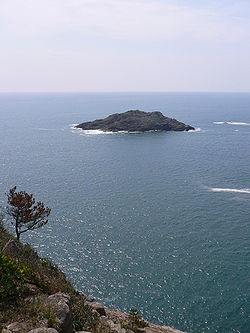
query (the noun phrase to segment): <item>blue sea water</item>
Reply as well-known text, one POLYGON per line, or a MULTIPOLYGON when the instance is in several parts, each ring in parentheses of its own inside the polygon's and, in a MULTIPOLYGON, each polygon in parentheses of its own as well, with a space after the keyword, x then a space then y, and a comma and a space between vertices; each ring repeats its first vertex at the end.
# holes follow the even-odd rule
POLYGON ((49 256, 66 274, 79 291, 92 295, 108 306, 128 311, 135 306, 146 319, 190 332, 249 332, 249 246, 250 192, 250 94, 121 93, 100 94, 0 94, 0 204, 6 204, 6 193, 12 185, 34 194, 36 198, 46 203, 52 210, 48 225, 39 230, 23 236, 23 240, 32 244, 42 256, 49 256), (157 110, 195 127, 196 131, 187 133, 163 132, 136 134, 86 134, 72 128, 72 124, 103 117, 115 112, 122 112, 130 109, 157 110))

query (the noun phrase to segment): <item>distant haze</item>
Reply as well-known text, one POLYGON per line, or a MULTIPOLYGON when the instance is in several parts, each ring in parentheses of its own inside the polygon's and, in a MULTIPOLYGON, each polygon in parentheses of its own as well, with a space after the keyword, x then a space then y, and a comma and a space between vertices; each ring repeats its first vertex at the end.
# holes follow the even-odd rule
POLYGON ((250 91, 250 0, 207 0, 201 1, 193 0, 44 0, 0 0, 0 92, 21 92, 130 91, 250 91))

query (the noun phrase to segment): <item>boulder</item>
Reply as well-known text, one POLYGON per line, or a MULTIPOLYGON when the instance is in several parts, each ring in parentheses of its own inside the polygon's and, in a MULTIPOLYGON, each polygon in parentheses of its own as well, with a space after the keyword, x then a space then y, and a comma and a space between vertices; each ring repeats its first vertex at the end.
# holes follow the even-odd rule
POLYGON ((43 327, 39 328, 33 329, 32 330, 27 333, 58 333, 58 331, 57 330, 53 328, 48 328, 43 327))
POLYGON ((87 296, 86 297, 86 301, 90 302, 94 302, 95 300, 95 298, 93 296, 89 295, 87 296))
POLYGON ((168 326, 162 326, 163 329, 167 331, 167 333, 185 333, 185 332, 178 330, 168 326))
POLYGON ((25 323, 14 322, 14 323, 9 324, 7 327, 7 332, 10 331, 12 333, 22 333, 26 331, 27 331, 27 327, 25 323))
POLYGON ((63 293, 60 292, 55 294, 48 297, 48 301, 51 308, 51 309, 55 315, 55 319, 57 324, 58 324, 58 331, 64 333, 72 333, 73 331, 73 321, 71 308, 70 303, 70 296, 67 295, 63 293))
POLYGON ((97 332, 114 333, 125 333, 125 330, 122 328, 121 323, 115 323, 110 319, 104 316, 101 316, 98 321, 96 326, 96 330, 97 332))
POLYGON ((91 309, 95 311, 101 316, 106 316, 106 313, 104 305, 100 303, 94 302, 86 302, 85 304, 89 306, 90 308, 91 306, 91 309))

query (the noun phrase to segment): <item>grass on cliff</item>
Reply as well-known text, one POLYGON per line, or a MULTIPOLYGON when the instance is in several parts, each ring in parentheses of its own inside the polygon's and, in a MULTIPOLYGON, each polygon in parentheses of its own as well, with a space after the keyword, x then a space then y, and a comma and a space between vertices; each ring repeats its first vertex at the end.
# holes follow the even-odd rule
POLYGON ((139 330, 149 326, 148 322, 144 321, 136 308, 131 308, 127 321, 122 323, 122 327, 126 329, 126 330, 130 330, 136 333, 141 331, 139 330))
POLYGON ((0 220, 0 329, 4 328, 8 323, 19 321, 23 321, 27 323, 28 327, 33 328, 39 326, 39 323, 46 320, 50 326, 56 328, 56 324, 53 315, 48 307, 42 300, 47 296, 59 292, 67 293, 71 296, 73 317, 73 322, 75 330, 84 330, 91 329, 92 323, 91 313, 88 307, 84 303, 85 297, 77 292, 66 278, 63 272, 48 259, 41 259, 38 255, 29 245, 25 245, 18 241, 4 229, 0 220), (2 251, 9 240, 14 240, 18 250, 5 254, 2 251))

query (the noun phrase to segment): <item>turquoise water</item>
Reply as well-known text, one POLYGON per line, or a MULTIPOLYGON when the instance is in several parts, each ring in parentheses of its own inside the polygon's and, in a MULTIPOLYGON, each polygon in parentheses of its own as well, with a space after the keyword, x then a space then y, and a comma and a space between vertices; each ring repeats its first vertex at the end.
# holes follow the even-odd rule
POLYGON ((38 231, 24 236, 23 240, 32 243, 41 255, 51 257, 63 270, 78 289, 94 296, 106 305, 128 311, 132 307, 136 307, 146 319, 191 332, 250 332, 250 324, 248 320, 249 242, 250 182, 250 94, 127 94, 0 94, 0 202, 6 202, 5 193, 13 185, 32 193, 51 207, 52 211, 48 225, 38 231), (87 135, 72 129, 70 124, 91 120, 128 109, 157 110, 197 128, 197 132, 181 133, 163 133, 87 135))

